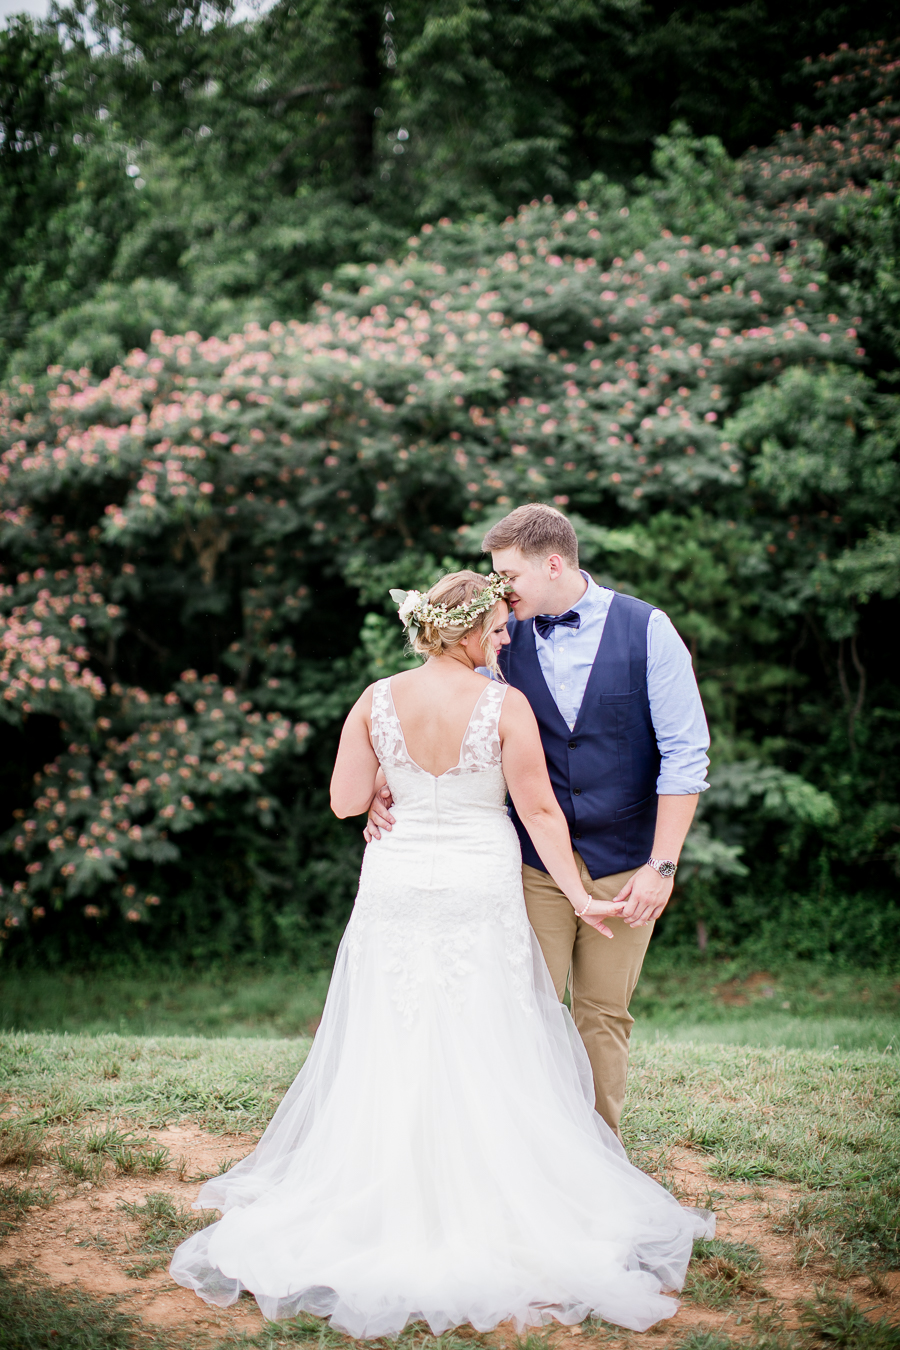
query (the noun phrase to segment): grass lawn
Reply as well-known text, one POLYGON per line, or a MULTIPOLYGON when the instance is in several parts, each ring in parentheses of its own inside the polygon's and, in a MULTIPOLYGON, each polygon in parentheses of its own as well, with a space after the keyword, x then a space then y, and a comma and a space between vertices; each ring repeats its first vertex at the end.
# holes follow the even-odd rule
MULTIPOLYGON (((400 1339, 413 1350, 460 1350, 474 1341, 494 1350, 575 1350, 577 1346, 709 1350, 745 1345, 758 1350, 900 1350, 900 1055, 897 985, 887 978, 801 970, 776 973, 709 964, 681 970, 661 963, 648 967, 633 1008, 637 1021, 625 1136, 632 1158, 687 1202, 711 1206, 720 1217, 717 1238, 697 1247, 678 1317, 641 1336, 602 1325, 549 1329, 519 1339, 508 1325, 482 1337, 468 1329, 437 1339, 414 1327, 400 1339)), ((167 1256, 185 1234, 211 1217, 189 1209, 201 1180, 247 1153, 304 1059, 325 988, 325 978, 304 981, 279 973, 186 982, 173 976, 92 980, 6 974, 0 990, 7 1032, 0 1034, 0 1350, 125 1350, 129 1347, 204 1347, 348 1346, 345 1339, 312 1319, 266 1327, 248 1298, 228 1310, 211 1309, 167 1280, 167 1256)))
POLYGON ((194 1035, 214 1037, 291 1037, 311 1034, 323 1007, 329 980, 329 972, 302 975, 235 970, 203 975, 163 969, 147 972, 89 974, 0 971, 0 1030, 41 1030, 93 1034, 111 1032, 145 1036, 194 1035))
POLYGON ((634 1033, 638 1038, 795 1049, 900 1051, 900 981, 897 977, 867 971, 830 969, 796 961, 774 972, 750 969, 738 962, 706 962, 681 966, 662 953, 647 962, 630 1009, 636 1018, 634 1033))
MULTIPOLYGON (((776 972, 753 970, 735 961, 679 961, 652 948, 632 1004, 636 1038, 829 1050, 900 1048, 900 982, 897 977, 872 972, 838 971, 797 962, 776 972)), ((0 969, 0 1030, 100 1033, 115 1032, 125 1035, 281 1038, 310 1035, 315 1029, 327 992, 329 973, 299 974, 235 968, 211 973, 160 970, 86 975, 0 969)))

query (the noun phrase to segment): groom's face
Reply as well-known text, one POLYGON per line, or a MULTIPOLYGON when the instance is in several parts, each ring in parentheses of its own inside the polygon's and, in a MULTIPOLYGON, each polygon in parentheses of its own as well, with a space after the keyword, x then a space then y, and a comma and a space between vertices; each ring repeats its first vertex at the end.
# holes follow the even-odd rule
POLYGON ((556 588, 554 584, 565 565, 556 554, 547 558, 527 557, 516 547, 492 551, 493 570, 509 580, 513 588, 508 600, 511 611, 518 620, 526 620, 543 613, 555 612, 556 588))

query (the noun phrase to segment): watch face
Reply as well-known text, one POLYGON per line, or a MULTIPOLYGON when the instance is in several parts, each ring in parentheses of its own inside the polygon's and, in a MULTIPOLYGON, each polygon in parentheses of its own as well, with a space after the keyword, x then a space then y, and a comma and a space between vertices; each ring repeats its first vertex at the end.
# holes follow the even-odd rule
POLYGON ((671 877, 675 875, 678 866, 673 861, 660 861, 658 868, 659 874, 664 877, 671 877))

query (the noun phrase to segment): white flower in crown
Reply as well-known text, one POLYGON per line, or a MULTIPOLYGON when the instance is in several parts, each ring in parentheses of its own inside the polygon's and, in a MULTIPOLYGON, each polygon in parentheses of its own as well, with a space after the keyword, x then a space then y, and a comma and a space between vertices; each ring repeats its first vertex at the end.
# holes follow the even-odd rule
MULTIPOLYGON (((424 596, 418 591, 413 590, 406 593, 405 597, 399 607, 398 614, 401 621, 406 624, 415 612, 420 603, 424 601, 424 596)), ((392 591, 391 594, 394 599, 399 592, 392 591)))

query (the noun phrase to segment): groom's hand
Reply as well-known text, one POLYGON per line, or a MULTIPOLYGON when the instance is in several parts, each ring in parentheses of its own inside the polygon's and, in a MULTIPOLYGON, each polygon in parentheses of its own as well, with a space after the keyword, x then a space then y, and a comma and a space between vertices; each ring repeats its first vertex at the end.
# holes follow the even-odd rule
POLYGON ((367 843, 381 838, 381 829, 390 832, 395 819, 390 813, 390 808, 394 802, 388 786, 383 786, 375 795, 369 810, 367 824, 364 830, 364 837, 367 843))
POLYGON ((662 877, 654 868, 644 865, 628 879, 615 898, 615 902, 626 901, 620 917, 631 927, 643 926, 656 920, 664 909, 672 893, 674 883, 672 878, 662 877))

